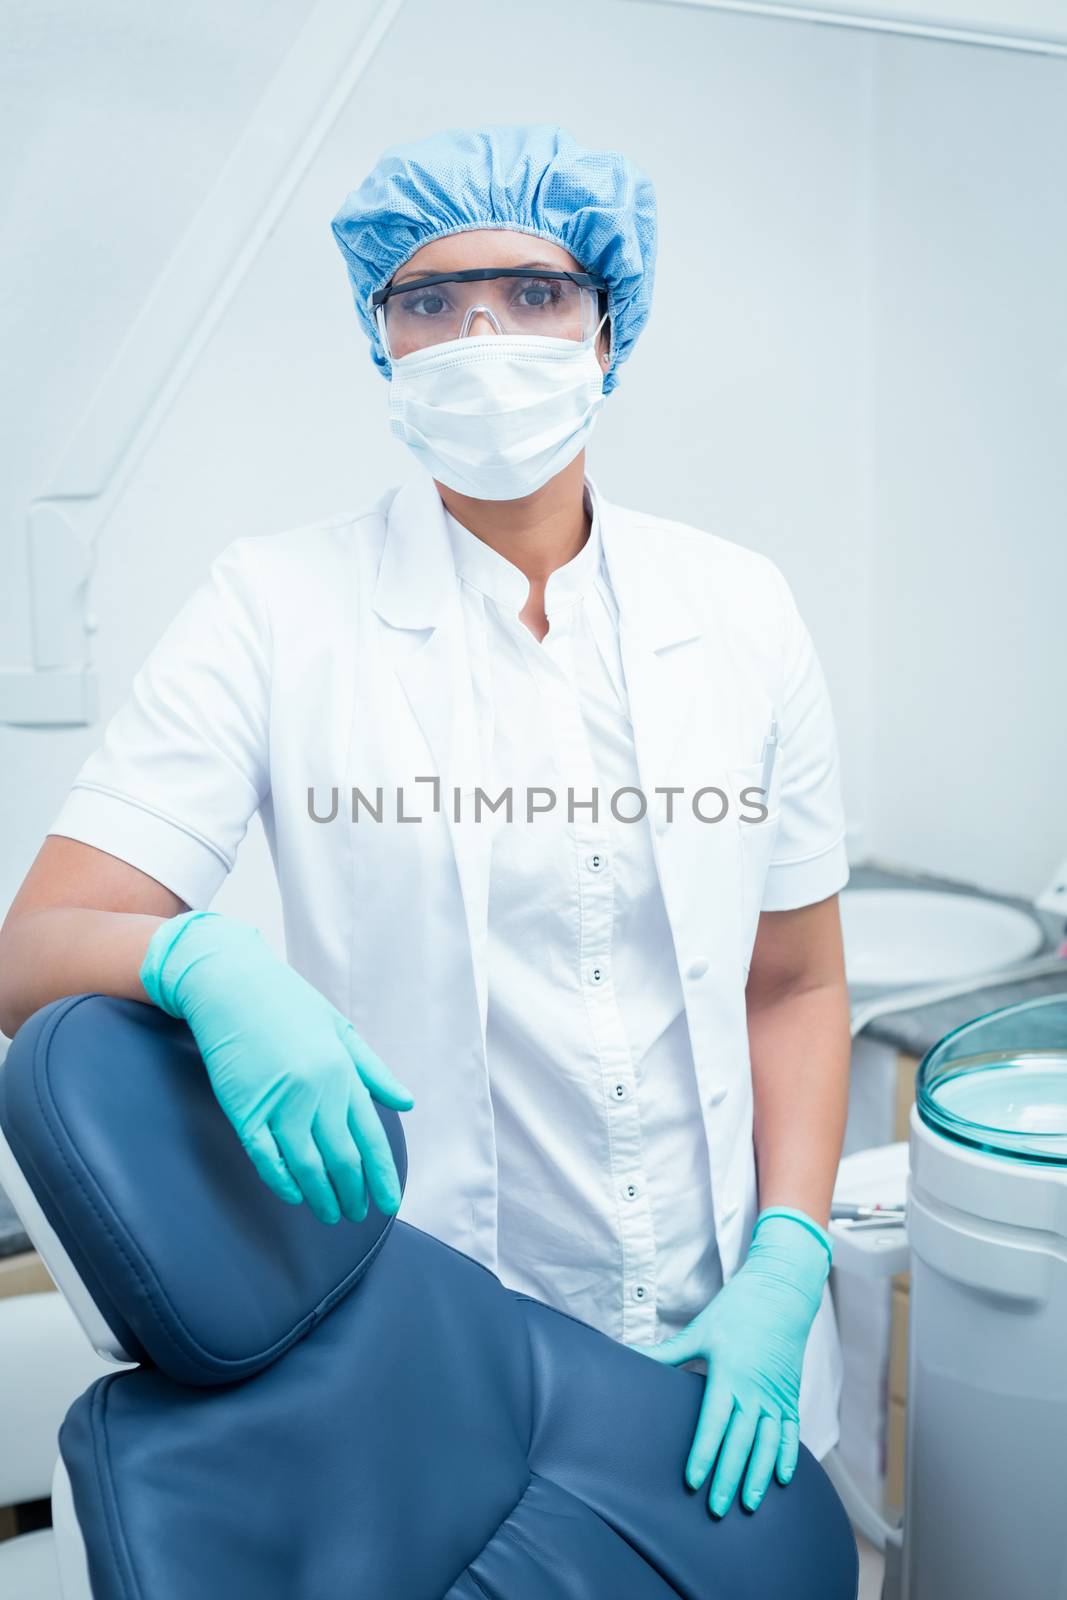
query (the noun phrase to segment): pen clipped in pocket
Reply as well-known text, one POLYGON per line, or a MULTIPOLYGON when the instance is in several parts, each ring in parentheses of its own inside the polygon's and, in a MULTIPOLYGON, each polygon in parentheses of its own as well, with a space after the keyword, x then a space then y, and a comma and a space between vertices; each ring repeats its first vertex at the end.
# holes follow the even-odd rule
POLYGON ((742 963, 746 971, 750 963, 770 861, 772 856, 781 806, 782 761, 780 755, 777 724, 772 722, 764 739, 759 761, 730 769, 730 781, 737 810, 737 834, 740 856, 742 963))
POLYGON ((781 768, 778 724, 776 719, 772 719, 763 740, 759 762, 731 768, 731 775, 734 802, 738 807, 738 820, 742 834, 776 819, 780 809, 781 783, 781 768))

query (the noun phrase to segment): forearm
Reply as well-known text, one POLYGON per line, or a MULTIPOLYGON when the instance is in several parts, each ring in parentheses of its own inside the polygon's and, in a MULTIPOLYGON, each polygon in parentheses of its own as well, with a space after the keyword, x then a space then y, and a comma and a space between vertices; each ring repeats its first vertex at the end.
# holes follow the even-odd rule
POLYGON ((74 994, 96 992, 150 1003, 138 976, 150 938, 164 918, 156 915, 62 907, 27 912, 5 925, 0 941, 0 1028, 10 1038, 30 1015, 52 1000, 74 994))
POLYGON ((847 990, 843 981, 792 989, 748 1006, 748 1022, 754 1098, 754 1132, 760 1208, 779 1205, 802 1210, 822 1226, 827 1224, 846 1123, 851 1047, 847 990))

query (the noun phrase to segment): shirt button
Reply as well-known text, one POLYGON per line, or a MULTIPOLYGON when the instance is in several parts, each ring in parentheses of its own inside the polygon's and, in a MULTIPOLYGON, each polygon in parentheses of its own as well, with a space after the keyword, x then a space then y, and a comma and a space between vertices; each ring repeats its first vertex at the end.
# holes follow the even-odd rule
POLYGON ((631 1183, 626 1185, 623 1192, 626 1198, 631 1199, 636 1198, 640 1192, 639 1187, 635 1184, 631 1183))
POLYGON ((688 968, 687 975, 690 979, 698 979, 704 975, 708 969, 708 961, 701 959, 691 963, 688 968))
POLYGON ((737 1204, 733 1204, 724 1208, 720 1218, 720 1223, 724 1225, 731 1221, 736 1214, 739 1208, 737 1204))
POLYGON ((587 865, 591 871, 598 871, 602 869, 605 863, 605 857, 599 853, 595 853, 587 857, 587 865))
POLYGON ((604 979, 606 974, 600 966, 592 968, 590 975, 591 981, 595 984, 601 983, 604 979))
POLYGON ((713 1092, 709 1098, 709 1105, 714 1106, 721 1104, 728 1094, 728 1087, 720 1087, 713 1092))
POLYGON ((620 1100, 625 1098, 627 1092, 625 1083, 615 1083, 613 1091, 614 1097, 620 1100))
POLYGON ((646 1296, 646 1288, 642 1285, 636 1285, 633 1290, 632 1293, 634 1300, 643 1301, 646 1296))

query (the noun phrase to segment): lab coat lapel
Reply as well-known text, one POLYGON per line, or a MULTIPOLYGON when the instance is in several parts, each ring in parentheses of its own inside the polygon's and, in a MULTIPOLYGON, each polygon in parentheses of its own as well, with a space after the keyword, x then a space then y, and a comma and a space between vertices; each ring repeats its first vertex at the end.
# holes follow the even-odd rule
POLYGON ((456 706, 453 681, 453 624, 454 575, 441 503, 432 479, 408 483, 398 490, 389 507, 387 532, 373 602, 375 611, 393 627, 427 631, 429 637, 416 649, 397 662, 396 670, 434 757, 437 773, 444 783, 452 752, 456 706))
POLYGON ((460 596, 441 498, 431 477, 423 475, 399 489, 389 507, 387 535, 374 596, 374 610, 393 627, 428 630, 427 640, 397 662, 395 670, 435 760, 431 773, 410 775, 440 777, 439 804, 450 834, 463 901, 484 1044, 488 1003, 486 949, 491 828, 473 818, 473 792, 477 785, 485 786, 482 748, 478 736, 474 692, 460 596), (456 818, 455 791, 459 792, 460 818, 456 818))
MULTIPOLYGON (((620 649, 628 692, 638 770, 656 840, 657 868, 677 948, 713 963, 716 971, 729 972, 740 937, 740 855, 727 769, 737 756, 739 699, 726 618, 719 612, 716 595, 693 586, 707 580, 705 562, 693 559, 683 533, 675 541, 663 522, 600 501, 604 551, 619 610, 620 649), (679 787, 663 832, 655 820, 661 804, 656 787, 679 787), (704 789, 719 789, 720 795, 697 795, 704 789)), ((724 1018, 716 1011, 715 986, 698 986, 686 995, 698 1077, 703 1085, 711 1068, 704 1046, 707 1028, 720 1029, 724 1018)))
POLYGON ((605 558, 619 610, 620 649, 626 680, 638 767, 650 811, 654 803, 653 787, 684 782, 670 767, 692 718, 703 673, 705 628, 684 587, 682 575, 648 548, 650 529, 639 514, 611 504, 598 492, 597 497, 605 558))

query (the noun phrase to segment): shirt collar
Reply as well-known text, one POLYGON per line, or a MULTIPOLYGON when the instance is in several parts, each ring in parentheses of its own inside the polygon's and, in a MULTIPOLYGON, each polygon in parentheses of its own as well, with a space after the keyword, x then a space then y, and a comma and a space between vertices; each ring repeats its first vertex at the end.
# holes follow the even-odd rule
MULTIPOLYGON (((519 567, 456 520, 447 509, 443 507, 457 576, 499 604, 510 614, 517 616, 525 604, 529 594, 529 581, 519 567)), ((602 550, 599 512, 595 490, 586 477, 583 502, 591 517, 590 533, 575 557, 549 574, 545 588, 545 610, 548 617, 578 600, 592 587, 600 567, 602 550)))

